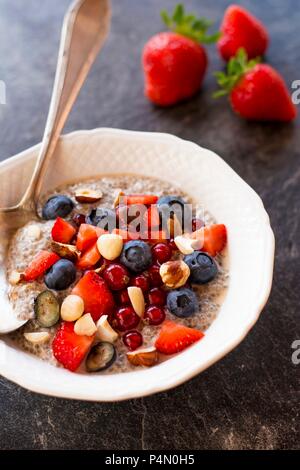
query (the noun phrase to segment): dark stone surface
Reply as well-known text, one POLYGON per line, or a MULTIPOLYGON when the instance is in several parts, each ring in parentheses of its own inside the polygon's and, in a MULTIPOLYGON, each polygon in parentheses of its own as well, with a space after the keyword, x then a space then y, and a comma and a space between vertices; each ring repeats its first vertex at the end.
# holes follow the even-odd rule
MULTIPOLYGON (((122 403, 98 404, 70 401, 40 396, 26 391, 2 378, 0 382, 0 449, 65 449, 69 448, 92 449, 202 449, 206 448, 229 449, 243 448, 268 449, 299 448, 299 386, 300 366, 293 365, 291 359, 291 343, 300 337, 299 314, 299 289, 300 267, 299 239, 300 153, 299 120, 293 125, 264 125, 247 123, 232 114, 225 99, 214 103, 210 95, 215 86, 212 71, 223 66, 213 46, 209 48, 211 63, 203 91, 194 100, 170 109, 155 109, 144 99, 140 61, 141 47, 149 36, 161 28, 158 12, 162 6, 171 7, 176 1, 156 0, 151 1, 124 0, 113 2, 114 12, 112 31, 106 47, 88 79, 68 122, 67 131, 102 126, 141 130, 170 132, 210 148, 220 154, 262 197, 271 218, 277 241, 277 249, 274 284, 270 300, 257 324, 242 344, 225 358, 197 377, 174 390, 154 396, 122 403)), ((0 0, 0 78, 7 83, 7 106, 0 106, 0 158, 4 159, 40 141, 50 97, 62 16, 68 0, 0 0)), ((300 50, 299 37, 300 9, 297 0, 246 1, 242 4, 249 7, 267 23, 272 39, 267 58, 269 62, 280 70, 289 84, 300 77, 300 50)), ((223 0, 215 2, 190 0, 188 6, 219 22, 224 8, 231 2, 223 0)))

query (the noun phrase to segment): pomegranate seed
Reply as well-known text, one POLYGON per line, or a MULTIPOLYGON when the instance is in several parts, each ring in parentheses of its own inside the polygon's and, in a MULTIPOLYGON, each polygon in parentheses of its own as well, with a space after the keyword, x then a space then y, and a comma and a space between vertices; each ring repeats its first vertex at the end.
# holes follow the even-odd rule
POLYGON ((150 287, 148 278, 145 275, 141 274, 132 278, 130 284, 132 286, 140 287, 144 293, 148 292, 150 287))
POLYGON ((120 331, 125 331, 130 330, 138 326, 139 322, 140 322, 140 318, 135 312, 133 308, 129 306, 125 307, 122 307, 117 310, 115 316, 116 324, 116 328, 120 331))
POLYGON ((84 214, 76 213, 75 213, 72 218, 73 222, 79 227, 80 225, 85 223, 86 221, 86 216, 84 214))
POLYGON ((170 239, 169 241, 169 245, 172 251, 178 251, 178 248, 174 241, 174 239, 170 239))
POLYGON ((130 305, 131 303, 128 293, 127 288, 121 290, 116 293, 116 300, 118 304, 123 305, 130 305))
POLYGON ((154 288, 149 291, 148 297, 149 303, 149 304, 154 305, 160 306, 164 306, 166 303, 166 292, 163 290, 157 287, 154 288))
POLYGON ((103 273, 103 277, 107 283, 109 287, 113 290, 120 290, 124 288, 128 283, 130 279, 129 274, 126 268, 122 265, 118 263, 112 263, 107 266, 103 273))
POLYGON ((144 317, 149 323, 151 325, 158 325, 162 323, 165 319, 166 315, 164 310, 160 307, 156 306, 151 306, 146 309, 144 317))
POLYGON ((132 351, 136 349, 141 346, 143 342, 143 338, 140 332, 136 331, 137 330, 131 330, 133 331, 128 331, 128 332, 124 334, 123 339, 124 344, 132 351))
POLYGON ((155 245, 154 245, 152 249, 153 259, 161 264, 165 262, 169 261, 172 255, 172 250, 169 244, 163 243, 159 243, 155 245))
POLYGON ((192 230, 193 232, 197 230, 198 230, 205 225, 203 221, 204 220, 202 220, 198 218, 193 218, 192 221, 192 230))
POLYGON ((148 273, 150 284, 153 287, 158 287, 162 285, 163 283, 162 279, 159 272, 160 268, 158 265, 154 265, 149 268, 148 273))

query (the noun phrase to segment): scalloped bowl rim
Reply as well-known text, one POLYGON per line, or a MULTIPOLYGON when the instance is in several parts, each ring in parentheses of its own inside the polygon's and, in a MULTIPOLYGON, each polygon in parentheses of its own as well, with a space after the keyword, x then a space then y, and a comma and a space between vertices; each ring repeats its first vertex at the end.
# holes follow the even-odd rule
MULTIPOLYGON (((235 189, 242 191, 247 191, 261 221, 261 230, 260 234, 263 238, 265 253, 263 278, 260 283, 259 293, 248 308, 248 321, 232 334, 228 336, 227 341, 217 347, 215 353, 201 362, 195 361, 195 352, 197 348, 205 339, 165 362, 152 368, 134 372, 99 376, 91 375, 72 374, 67 371, 44 363, 45 371, 50 367, 55 370, 56 381, 50 381, 38 374, 31 374, 26 371, 26 358, 30 357, 33 365, 36 361, 43 361, 17 350, 20 366, 18 370, 13 370, 8 361, 0 361, 0 374, 4 377, 31 391, 47 395, 65 398, 92 401, 116 401, 140 397, 167 390, 177 386, 190 379, 215 363, 235 348, 245 337, 257 321, 268 299, 271 290, 273 274, 275 243, 274 235, 270 225, 269 217, 259 196, 223 159, 213 152, 198 145, 170 134, 162 133, 133 131, 108 128, 96 128, 98 129, 74 131, 61 137, 62 142, 80 138, 88 138, 94 135, 127 137, 134 140, 140 139, 149 143, 161 142, 172 145, 180 144, 188 146, 190 150, 205 152, 219 171, 226 172, 234 183, 235 189), (172 361, 178 362, 176 374, 168 373, 168 365, 172 361), (70 383, 66 385, 66 373, 70 374, 70 383), (185 356, 187 361, 180 361, 181 356, 185 356), (101 387, 98 385, 101 376, 101 387)), ((0 174, 19 163, 24 162, 37 153, 40 143, 0 163, 0 174)), ((0 338, 0 346, 4 347, 8 358, 16 352, 9 342, 5 343, 0 338)), ((211 326, 208 331, 214 326, 216 319, 211 326)), ((221 309, 227 301, 226 297, 221 309)))

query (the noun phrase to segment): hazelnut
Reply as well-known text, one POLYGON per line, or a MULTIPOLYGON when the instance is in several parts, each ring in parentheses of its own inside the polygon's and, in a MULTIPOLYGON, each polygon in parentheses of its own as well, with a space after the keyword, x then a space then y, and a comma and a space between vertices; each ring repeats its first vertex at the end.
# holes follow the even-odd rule
POLYGON ((94 334, 97 330, 96 324, 94 322, 92 318, 91 314, 87 313, 88 314, 85 314, 77 320, 74 326, 74 331, 77 335, 90 336, 94 335, 94 334))
POLYGON ((127 358, 129 362, 135 366, 143 366, 150 367, 157 363, 158 361, 158 353, 155 347, 150 347, 143 349, 137 350, 130 352, 127 353, 127 358))
POLYGON ((68 321, 70 322, 78 320, 83 314, 84 310, 84 303, 82 299, 82 298, 77 295, 71 294, 66 297, 63 301, 61 307, 61 317, 64 321, 68 321))
POLYGON ((108 321, 108 316, 106 315, 102 315, 98 321, 96 325, 97 327, 97 335, 98 339, 102 341, 106 341, 110 343, 114 343, 118 338, 118 334, 111 326, 108 321))
POLYGON ((78 189, 75 193, 75 198, 77 202, 84 203, 93 203, 97 202, 102 198, 103 194, 100 190, 95 190, 88 188, 80 188, 82 189, 78 189))
POLYGON ((174 240, 175 243, 180 252, 185 255, 190 254, 194 252, 193 243, 196 241, 184 236, 176 236, 174 240))
POLYGON ((99 237, 97 242, 97 246, 100 254, 106 259, 111 261, 119 257, 122 251, 123 247, 123 238, 117 234, 110 233, 108 234, 104 234, 99 237))
POLYGON ((77 250, 76 246, 68 244, 65 244, 54 241, 51 242, 51 247, 53 251, 61 257, 64 258, 68 259, 72 261, 77 261, 80 255, 80 251, 77 250))
POLYGON ((161 265, 160 270, 160 274, 163 281, 166 286, 170 288, 176 288, 180 287, 184 285, 188 279, 190 275, 190 270, 187 264, 181 260, 176 261, 169 261, 161 265))

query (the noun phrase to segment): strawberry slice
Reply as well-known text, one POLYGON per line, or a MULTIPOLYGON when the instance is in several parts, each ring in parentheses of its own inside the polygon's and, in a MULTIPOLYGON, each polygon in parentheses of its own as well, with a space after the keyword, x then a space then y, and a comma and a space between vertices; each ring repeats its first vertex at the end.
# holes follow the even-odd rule
POLYGON ((183 350, 187 347, 196 342, 204 337, 204 333, 198 330, 190 328, 180 324, 170 321, 165 321, 162 327, 156 340, 155 345, 156 349, 160 352, 167 355, 173 354, 183 350))
POLYGON ((53 226, 51 234, 54 241, 65 244, 71 243, 70 242, 76 233, 76 229, 69 223, 63 219, 59 217, 58 217, 55 222, 53 226))
POLYGON ((79 259, 76 266, 80 269, 83 270, 93 267, 101 258, 101 256, 97 247, 97 241, 92 247, 85 251, 85 252, 79 259))
POLYGON ((35 256, 26 269, 24 273, 24 277, 26 281, 32 281, 43 275, 50 267, 61 258, 55 253, 44 250, 42 250, 35 256))
POLYGON ((154 195, 134 194, 135 195, 130 195, 122 196, 121 203, 124 204, 130 205, 134 204, 149 205, 156 204, 158 200, 158 196, 154 195))
POLYGON ((94 321, 96 321, 104 314, 110 314, 114 306, 114 301, 113 296, 106 283, 98 274, 93 271, 89 271, 84 275, 73 289, 72 294, 78 295, 83 299, 85 308, 85 312, 90 313, 94 321))
POLYGON ((70 322, 62 322, 56 334, 52 343, 52 351, 54 356, 60 364, 61 364, 67 369, 73 372, 78 368, 89 350, 94 340, 94 336, 77 335, 74 331, 74 323, 70 322))
POLYGON ((107 233, 104 229, 88 224, 81 224, 78 232, 77 237, 76 246, 78 250, 82 252, 86 250, 95 244, 95 243, 101 234, 107 233))
POLYGON ((214 224, 214 225, 202 227, 202 228, 196 231, 191 234, 191 238, 199 240, 199 245, 200 243, 199 249, 210 254, 211 256, 215 256, 222 251, 225 246, 227 242, 227 230, 225 224, 214 224))
POLYGON ((145 218, 146 226, 150 229, 158 230, 160 225, 160 218, 157 206, 155 205, 151 205, 148 209, 145 215, 145 218))

